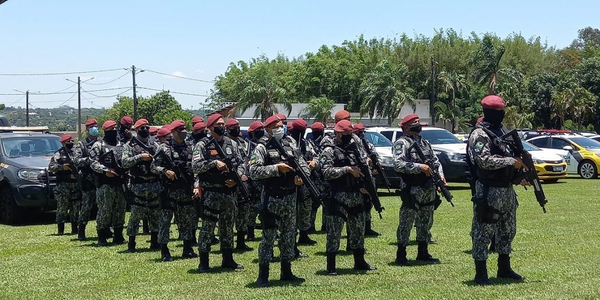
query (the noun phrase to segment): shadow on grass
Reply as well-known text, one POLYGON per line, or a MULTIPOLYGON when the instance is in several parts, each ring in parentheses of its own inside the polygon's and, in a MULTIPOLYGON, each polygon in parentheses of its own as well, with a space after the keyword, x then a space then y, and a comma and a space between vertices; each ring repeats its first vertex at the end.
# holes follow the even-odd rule
POLYGON ((123 254, 129 254, 133 255, 137 253, 141 253, 156 252, 160 252, 160 249, 141 248, 136 248, 135 251, 136 252, 131 253, 127 251, 127 249, 120 251, 119 251, 116 253, 123 254))
POLYGON ((336 268, 337 275, 329 275, 327 271, 325 270, 319 270, 315 272, 315 275, 324 276, 335 276, 354 275, 363 275, 376 273, 375 270, 371 271, 361 270, 356 270, 352 268, 336 268))
MULTIPOLYGON (((300 286, 305 282, 301 281, 290 281, 274 280, 270 280, 267 288, 270 287, 276 287, 295 286, 300 286)), ((252 282, 247 284, 245 287, 248 288, 261 288, 255 283, 257 282, 252 282)))
MULTIPOLYGON (((410 240, 407 246, 407 247, 410 246, 415 246, 419 243, 415 240, 410 240)), ((398 242, 396 241, 392 242, 389 242, 388 245, 393 246, 398 246, 398 242)))
MULTIPOLYGON (((348 256, 353 254, 353 252, 352 251, 340 250, 337 253, 338 256, 348 256)), ((314 255, 319 256, 323 256, 323 257, 327 256, 327 252, 323 251, 317 251, 319 252, 315 252, 314 255)))
POLYGON ((171 262, 183 260, 196 260, 199 258, 184 258, 180 256, 172 256, 172 261, 163 262, 162 259, 162 257, 159 257, 147 260, 150 262, 159 263, 167 263, 167 264, 171 262))
MULTIPOLYGON (((499 286, 506 285, 519 284, 523 284, 530 283, 529 281, 521 280, 504 279, 494 278, 490 278, 491 283, 490 286, 499 286)), ((462 283, 468 286, 480 286, 485 287, 485 286, 475 283, 474 280, 467 280, 462 283)), ((540 281, 535 281, 538 282, 540 281)))
POLYGON ((232 273, 238 271, 244 271, 244 269, 240 270, 235 270, 227 268, 217 267, 211 267, 209 272, 205 273, 200 273, 197 268, 193 269, 190 269, 186 272, 189 274, 208 275, 213 274, 228 273, 232 273))

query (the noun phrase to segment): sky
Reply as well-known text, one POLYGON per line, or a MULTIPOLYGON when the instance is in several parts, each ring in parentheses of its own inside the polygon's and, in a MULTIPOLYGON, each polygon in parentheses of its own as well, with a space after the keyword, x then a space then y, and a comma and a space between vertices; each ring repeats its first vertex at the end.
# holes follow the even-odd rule
POLYGON ((577 30, 590 26, 600 28, 600 1, 473 1, 354 1, 293 1, 121 0, 85 1, 9 0, 0 6, 0 104, 25 107, 24 91, 30 90, 30 109, 57 107, 61 105, 77 106, 77 86, 73 83, 80 75, 82 82, 82 107, 110 107, 118 94, 132 96, 132 66, 144 71, 136 75, 138 96, 149 96, 160 90, 169 90, 185 109, 199 109, 210 92, 214 79, 225 72, 231 62, 247 61, 262 54, 272 58, 281 53, 291 58, 317 51, 323 45, 339 45, 346 40, 354 40, 361 34, 368 38, 394 38, 402 34, 433 36, 436 29, 451 28, 467 36, 472 32, 480 34, 492 32, 503 38, 513 33, 520 33, 526 38, 539 36, 550 46, 561 48, 568 46, 577 36, 577 30), (58 75, 17 76, 13 74, 44 74, 69 73, 58 75), (104 71, 87 73, 82 71, 104 71))

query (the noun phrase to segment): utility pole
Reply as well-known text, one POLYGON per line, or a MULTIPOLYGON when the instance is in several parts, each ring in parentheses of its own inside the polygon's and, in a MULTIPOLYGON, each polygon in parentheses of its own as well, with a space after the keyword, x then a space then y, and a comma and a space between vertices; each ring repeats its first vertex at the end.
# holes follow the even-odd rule
POLYGON ((436 80, 436 70, 435 66, 436 62, 434 60, 432 55, 431 60, 431 97, 429 105, 431 120, 431 124, 430 124, 433 128, 435 125, 435 109, 434 105, 436 100, 436 88, 435 84, 436 80))
POLYGON ((136 122, 137 118, 137 108, 138 104, 136 92, 136 85, 135 76, 136 74, 135 65, 132 65, 132 69, 133 87, 133 121, 136 122))
POLYGON ((29 127, 29 90, 27 90, 26 93, 26 126, 29 127))
POLYGON ((78 92, 78 119, 77 128, 78 140, 81 140, 82 136, 81 127, 82 122, 81 117, 81 81, 79 75, 77 80, 78 92))

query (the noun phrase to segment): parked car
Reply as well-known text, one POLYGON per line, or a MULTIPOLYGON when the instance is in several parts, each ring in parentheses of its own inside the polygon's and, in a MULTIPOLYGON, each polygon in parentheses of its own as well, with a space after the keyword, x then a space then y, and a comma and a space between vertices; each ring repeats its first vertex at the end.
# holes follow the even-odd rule
POLYGON ((524 149, 528 151, 531 155, 538 177, 546 183, 554 183, 563 178, 567 178, 567 164, 565 159, 552 151, 541 149, 523 140, 524 149))
POLYGON ((578 174, 583 178, 588 179, 593 178, 597 178, 600 165, 600 142, 580 135, 572 134, 561 134, 559 135, 547 135, 539 136, 526 140, 530 143, 542 149, 548 149, 561 156, 565 159, 568 166, 567 173, 572 174, 578 174))

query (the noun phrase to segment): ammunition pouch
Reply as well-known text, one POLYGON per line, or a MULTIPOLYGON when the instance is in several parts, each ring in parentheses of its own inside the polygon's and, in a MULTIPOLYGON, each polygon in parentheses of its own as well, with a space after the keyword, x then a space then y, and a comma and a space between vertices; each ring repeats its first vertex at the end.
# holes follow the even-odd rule
POLYGON ((473 196, 472 200, 475 206, 475 211, 477 215, 477 222, 487 224, 492 224, 497 223, 502 212, 489 205, 487 200, 489 192, 489 186, 484 186, 482 198, 478 198, 473 196))

